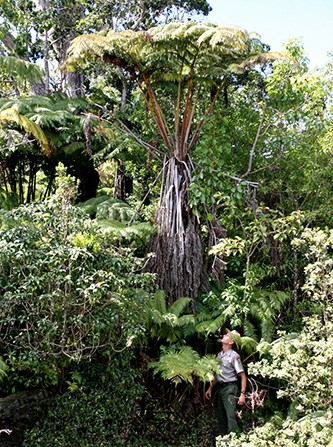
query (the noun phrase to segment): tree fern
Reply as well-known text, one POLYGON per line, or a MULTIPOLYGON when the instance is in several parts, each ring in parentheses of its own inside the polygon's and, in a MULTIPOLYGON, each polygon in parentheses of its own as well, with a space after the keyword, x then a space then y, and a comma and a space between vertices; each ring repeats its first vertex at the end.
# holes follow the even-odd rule
POLYGON ((110 196, 103 194, 105 195, 100 195, 87 200, 87 201, 79 203, 77 206, 82 209, 90 215, 90 217, 95 217, 97 210, 97 206, 102 203, 110 199, 110 196))
MULTIPOLYGON (((165 151, 169 159, 165 165, 163 187, 159 208, 157 212, 158 232, 152 244, 152 249, 157 255, 149 260, 148 267, 150 271, 157 274, 160 288, 167 291, 170 303, 181 296, 191 296, 193 310, 203 274, 203 250, 200 238, 198 222, 189 204, 189 188, 193 166, 190 154, 208 117, 211 113, 219 96, 230 81, 230 65, 240 63, 265 49, 256 35, 252 36, 244 30, 207 24, 190 22, 172 22, 166 25, 155 27, 145 32, 124 31, 120 32, 109 31, 105 36, 100 34, 80 36, 74 39, 68 51, 68 59, 65 68, 80 66, 86 66, 96 59, 100 59, 124 70, 137 85, 162 142, 161 149, 165 151)), ((148 144, 137 138, 146 149, 148 144)))
POLYGON ((197 324, 196 329, 199 333, 207 335, 219 333, 222 327, 229 325, 233 327, 239 327, 245 336, 257 341, 263 338, 270 341, 275 328, 276 320, 283 308, 290 299, 290 295, 288 292, 276 291, 255 288, 244 298, 243 291, 243 285, 237 285, 236 283, 231 285, 219 296, 220 302, 218 308, 213 311, 202 312, 201 321, 197 324))
POLYGON ((260 337, 270 341, 275 328, 275 321, 279 313, 290 299, 290 293, 276 290, 271 291, 262 289, 254 289, 254 298, 249 310, 250 310, 249 315, 259 324, 261 335, 260 337))

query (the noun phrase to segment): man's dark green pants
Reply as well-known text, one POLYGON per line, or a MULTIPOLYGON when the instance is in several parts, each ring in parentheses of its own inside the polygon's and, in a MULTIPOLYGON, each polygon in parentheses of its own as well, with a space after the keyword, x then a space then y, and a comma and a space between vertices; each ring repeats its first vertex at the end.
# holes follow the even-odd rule
POLYGON ((219 432, 222 435, 232 432, 239 432, 240 430, 237 420, 236 415, 236 407, 239 396, 239 391, 238 387, 237 382, 229 382, 229 383, 216 384, 217 390, 216 395, 217 405, 216 410, 218 422, 218 426, 219 432))

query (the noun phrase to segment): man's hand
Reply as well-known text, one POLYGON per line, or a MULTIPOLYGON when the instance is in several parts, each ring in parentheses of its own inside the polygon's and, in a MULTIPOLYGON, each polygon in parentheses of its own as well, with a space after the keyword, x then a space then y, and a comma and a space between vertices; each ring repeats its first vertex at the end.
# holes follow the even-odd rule
POLYGON ((205 394, 206 399, 210 399, 211 398, 211 394, 212 392, 211 385, 207 390, 205 394))
POLYGON ((242 406, 243 405, 245 404, 245 394, 241 394, 238 400, 238 405, 242 406))

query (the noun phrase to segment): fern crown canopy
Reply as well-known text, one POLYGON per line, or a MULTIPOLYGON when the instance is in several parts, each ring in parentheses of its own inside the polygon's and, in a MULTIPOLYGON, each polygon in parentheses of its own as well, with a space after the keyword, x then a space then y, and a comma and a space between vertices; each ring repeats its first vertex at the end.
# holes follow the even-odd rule
POLYGON ((220 73, 227 68, 230 64, 242 62, 247 58, 263 51, 264 47, 257 34, 250 34, 244 29, 234 26, 219 26, 207 23, 190 23, 172 22, 165 25, 156 26, 148 31, 137 31, 129 30, 118 32, 111 30, 106 35, 96 34, 82 35, 74 39, 68 51, 68 58, 65 65, 65 69, 73 69, 77 66, 84 66, 93 59, 100 58, 114 65, 125 68, 133 74, 137 73, 149 75, 153 72, 159 72, 162 77, 168 75, 170 80, 170 74, 184 74, 194 63, 203 76, 213 70, 220 73))

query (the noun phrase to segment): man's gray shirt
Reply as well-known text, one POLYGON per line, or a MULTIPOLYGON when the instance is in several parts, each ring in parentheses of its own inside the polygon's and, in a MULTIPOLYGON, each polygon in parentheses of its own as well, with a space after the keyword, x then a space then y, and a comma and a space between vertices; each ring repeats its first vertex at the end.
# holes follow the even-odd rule
POLYGON ((217 383, 233 382, 238 380, 238 374, 244 370, 239 354, 232 349, 230 349, 224 353, 222 350, 217 356, 217 361, 220 367, 221 373, 216 375, 217 383))

